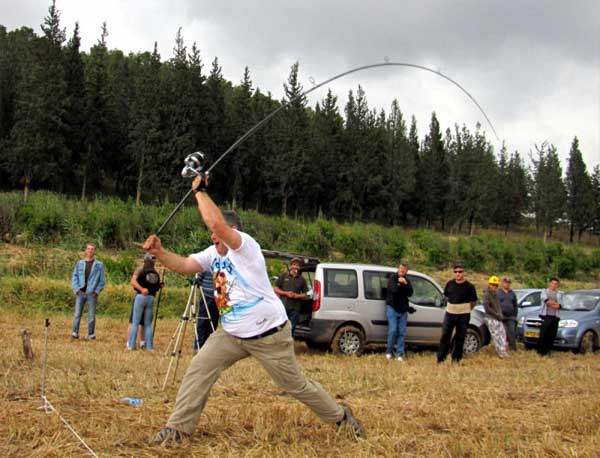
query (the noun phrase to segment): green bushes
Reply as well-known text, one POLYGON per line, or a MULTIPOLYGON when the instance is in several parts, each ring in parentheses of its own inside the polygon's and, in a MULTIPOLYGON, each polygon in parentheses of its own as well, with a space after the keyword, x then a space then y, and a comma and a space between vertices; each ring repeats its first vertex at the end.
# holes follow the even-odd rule
POLYGON ((18 214, 23 203, 23 198, 21 193, 13 192, 11 193, 0 193, 0 236, 5 239, 9 239, 14 236, 17 230, 18 214))
POLYGON ((425 255, 425 264, 431 267, 441 268, 452 262, 456 256, 451 250, 450 242, 435 232, 427 230, 415 230, 412 235, 412 240, 425 255))
MULTIPOLYGON (((393 265, 404 259, 414 268, 446 269, 453 261, 462 261, 467 269, 489 273, 513 272, 545 277, 552 275, 568 278, 585 277, 600 268, 600 248, 592 251, 559 243, 545 243, 536 238, 512 241, 500 236, 486 234, 469 237, 455 237, 424 229, 408 230, 361 223, 343 224, 321 218, 309 222, 278 216, 266 216, 253 211, 242 211, 241 216, 245 231, 253 235, 263 248, 312 255, 327 260, 393 265)), ((135 202, 99 197, 90 201, 82 201, 47 192, 33 192, 25 205, 22 201, 21 193, 0 193, 0 235, 18 244, 34 247, 30 260, 0 259, 0 275, 33 275, 54 278, 67 278, 86 241, 95 241, 99 248, 99 257, 106 265, 112 283, 127 283, 134 268, 141 260, 138 243, 155 231, 173 209, 174 204, 135 206, 135 202), (65 248, 62 254, 45 255, 45 246, 65 248)), ((161 234, 162 243, 169 249, 182 255, 198 251, 211 244, 210 235, 198 215, 197 209, 190 200, 190 205, 181 209, 161 234)), ((183 285, 185 280, 173 279, 176 284, 183 285)))

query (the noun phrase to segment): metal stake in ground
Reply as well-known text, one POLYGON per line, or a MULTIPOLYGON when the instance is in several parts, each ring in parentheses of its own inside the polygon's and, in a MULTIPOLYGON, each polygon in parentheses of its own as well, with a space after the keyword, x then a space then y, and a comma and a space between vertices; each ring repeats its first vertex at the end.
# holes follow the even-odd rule
POLYGON ((47 357, 48 355, 48 337, 50 322, 48 318, 46 318, 45 321, 44 353, 42 371, 42 382, 41 395, 43 402, 42 408, 48 413, 48 405, 45 394, 46 380, 47 357))

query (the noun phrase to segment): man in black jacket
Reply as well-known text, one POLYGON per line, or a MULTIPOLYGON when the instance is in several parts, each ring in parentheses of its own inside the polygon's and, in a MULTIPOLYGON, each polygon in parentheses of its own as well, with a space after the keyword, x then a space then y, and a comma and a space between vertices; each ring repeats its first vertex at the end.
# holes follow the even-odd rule
POLYGON ((409 280, 406 276, 409 267, 404 263, 400 263, 397 272, 391 275, 388 280, 386 303, 386 307, 388 322, 388 334, 386 356, 387 360, 394 358, 394 343, 396 346, 396 352, 395 356, 398 361, 403 361, 404 355, 404 339, 406 332, 409 304, 408 298, 413 295, 413 289, 409 280))

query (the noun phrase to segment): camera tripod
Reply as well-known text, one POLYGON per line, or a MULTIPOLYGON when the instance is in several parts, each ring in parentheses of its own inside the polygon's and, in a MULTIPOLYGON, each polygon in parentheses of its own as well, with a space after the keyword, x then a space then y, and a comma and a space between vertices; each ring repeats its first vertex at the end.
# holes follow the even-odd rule
POLYGON ((215 330, 210 310, 207 303, 203 288, 202 288, 199 274, 195 274, 193 278, 190 280, 191 286, 188 300, 180 321, 167 347, 165 356, 172 355, 169 364, 162 386, 162 392, 165 388, 173 368, 173 380, 175 379, 187 326, 188 322, 192 321, 195 337, 195 341, 198 342, 198 336, 196 324, 197 320, 209 320, 213 333, 215 330), (206 317, 202 316, 198 316, 199 309, 198 304, 200 298, 206 312, 206 317))

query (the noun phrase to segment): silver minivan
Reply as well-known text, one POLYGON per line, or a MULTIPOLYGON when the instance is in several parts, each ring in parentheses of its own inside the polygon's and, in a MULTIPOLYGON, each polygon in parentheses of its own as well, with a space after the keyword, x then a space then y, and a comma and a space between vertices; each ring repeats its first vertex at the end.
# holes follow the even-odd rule
MULTIPOLYGON (((301 314, 300 322, 294 331, 294 338, 305 341, 310 348, 330 349, 335 353, 349 355, 362 353, 368 344, 382 344, 387 342, 387 322, 385 301, 388 278, 397 268, 373 265, 336 263, 319 263, 302 269, 313 285, 312 301, 308 301, 301 314)), ((408 275, 414 291, 410 301, 416 312, 409 314, 405 341, 408 346, 423 346, 438 347, 440 339, 446 303, 442 290, 435 280, 425 274, 409 270, 408 275)), ((475 352, 489 342, 489 334, 481 317, 472 313, 464 345, 466 352, 475 352)))

